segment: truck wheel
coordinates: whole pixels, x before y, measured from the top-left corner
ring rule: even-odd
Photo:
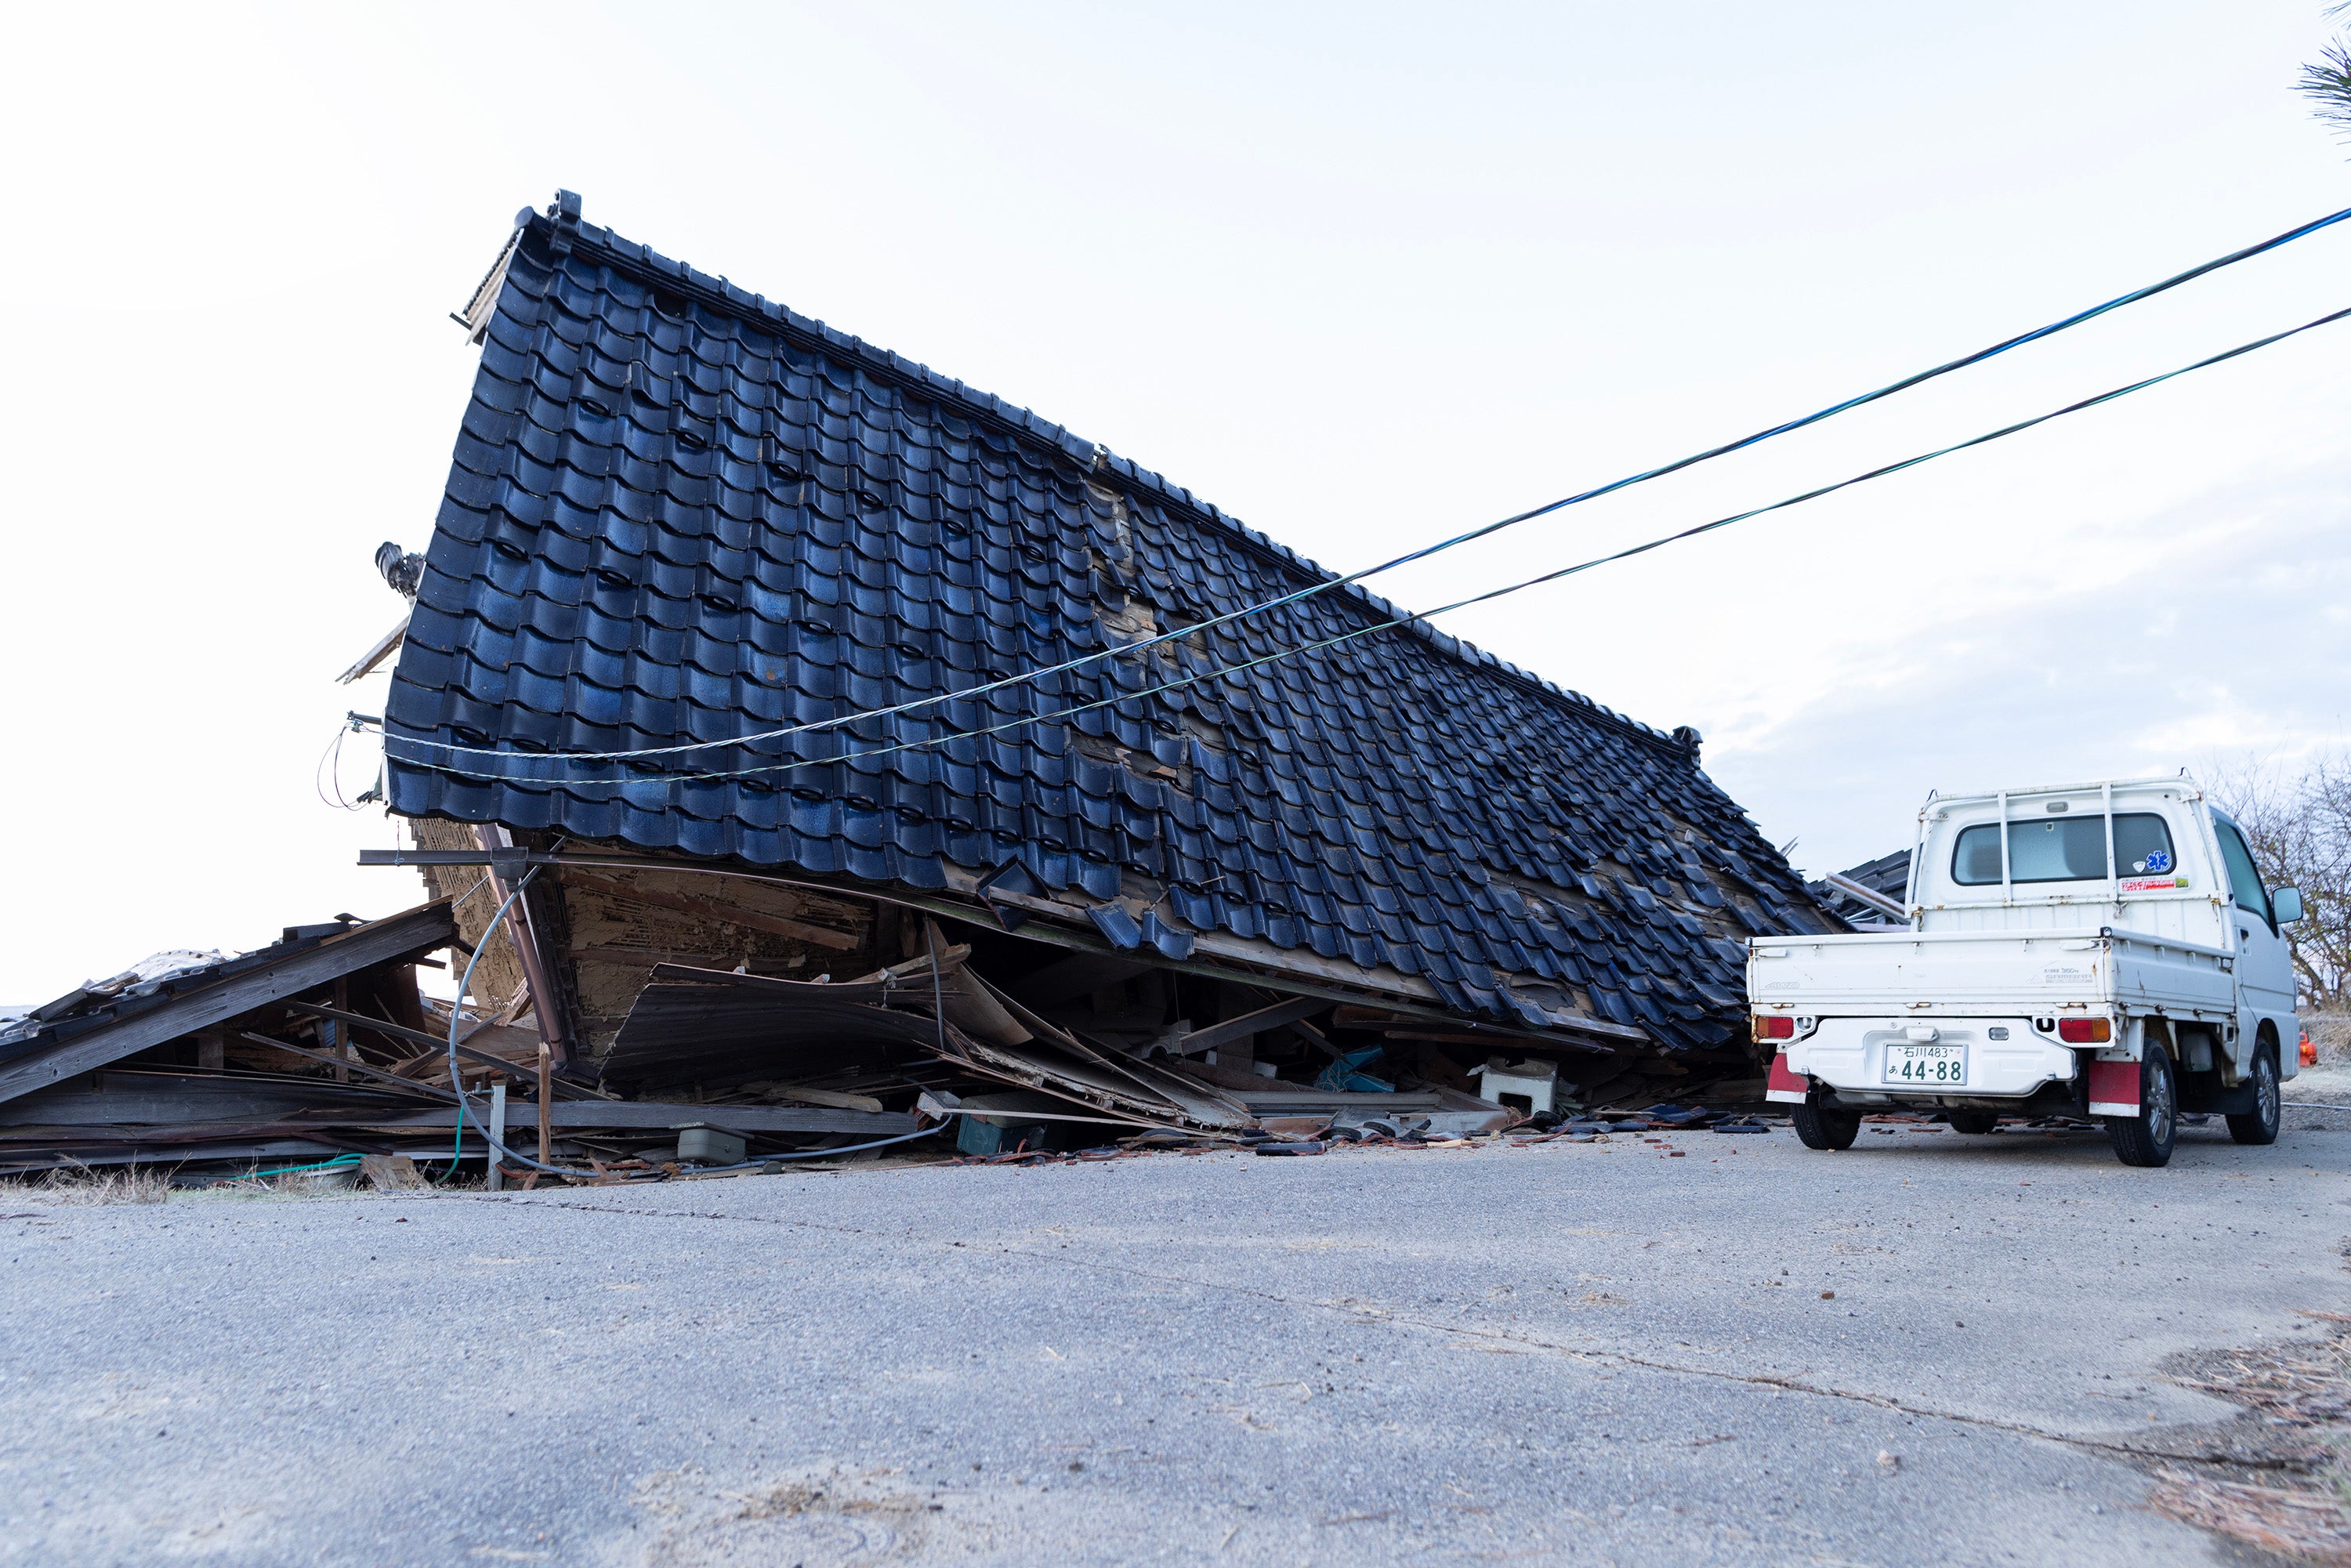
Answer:
[[[1793,1126],[1802,1143],[1808,1148],[1831,1151],[1849,1149],[1856,1140],[1861,1122],[1861,1113],[1856,1111],[1824,1109],[1808,1103],[1794,1107],[1792,1113]]]
[[[2225,1117],[2231,1139],[2239,1145],[2265,1145],[2274,1143],[2280,1127],[2282,1093],[2273,1048],[2264,1044],[2256,1051],[2252,1074],[2255,1111]]]
[[[1967,1134],[1990,1134],[1997,1127],[2000,1118],[1997,1113],[1979,1111],[1954,1111],[1948,1113],[1948,1121],[1953,1131]]]
[[[2104,1118],[2115,1150],[2122,1164],[2143,1167],[2159,1167],[2167,1165],[2173,1152],[2178,1128],[2177,1094],[2173,1071],[2168,1056],[2160,1047],[2150,1045],[2141,1065],[2140,1108],[2137,1116]]]

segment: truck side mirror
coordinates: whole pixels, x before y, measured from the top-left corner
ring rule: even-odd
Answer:
[[[2302,896],[2298,889],[2294,887],[2283,887],[2272,893],[2272,902],[2275,918],[2279,925],[2289,925],[2301,921],[2304,915]]]

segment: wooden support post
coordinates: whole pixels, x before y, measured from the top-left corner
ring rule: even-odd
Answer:
[[[222,1071],[225,1067],[225,1031],[216,1028],[203,1030],[197,1033],[196,1067],[202,1071]]]
[[[488,1190],[496,1191],[504,1189],[498,1146],[505,1143],[507,1127],[507,1084],[502,1077],[492,1087],[488,1132],[493,1141],[488,1150],[486,1184]]]
[[[551,967],[554,956],[540,944],[526,898],[517,898],[507,915],[507,931],[521,967],[541,1037],[561,1061],[570,1062],[573,1053],[564,1034],[560,1001]],[[475,827],[476,839],[486,852],[512,847],[512,838],[503,827],[489,823]],[[515,891],[494,871],[489,877],[491,891],[501,904]]]
[[[327,1020],[319,1026],[327,1032],[328,1054],[341,1059],[354,1052],[349,1026],[340,1020]],[[338,1009],[349,1010],[348,977],[339,977],[334,983],[334,1004]],[[348,1066],[339,1065],[334,1071],[337,1082],[350,1082],[350,1077]]]
[[[551,1163],[551,1053],[548,1045],[542,1040],[538,1052],[538,1160],[543,1165]]]

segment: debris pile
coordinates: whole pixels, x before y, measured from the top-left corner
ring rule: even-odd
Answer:
[[[1610,1105],[1763,1092],[1742,986],[1749,937],[1846,929],[1702,768],[1698,731],[1651,727],[1463,643],[1291,552],[1159,475],[1035,415],[584,222],[576,193],[517,219],[461,317],[481,354],[428,547],[374,554],[402,617],[345,670],[350,730],[380,740],[379,800],[411,840],[360,862],[422,870],[431,903],[392,920],[296,927],[258,954],[178,956],[60,998],[0,1035],[0,1171],[90,1164],[357,1163],[402,1157],[584,1180],[904,1148],[984,1160],[1280,1132],[1269,1147],[1458,1136]],[[1889,861],[1834,890],[1865,913],[1899,915]],[[460,982],[437,1007],[415,983],[427,963]]]
[[[451,1002],[419,988],[419,967],[483,969],[491,948],[444,898],[386,920],[287,927],[277,943],[246,955],[172,952],[74,991],[0,1029],[0,1176],[75,1167],[171,1167],[191,1181],[293,1171],[392,1186],[463,1170],[504,1181],[640,1179],[904,1146],[908,1155],[978,1162],[1118,1157],[1157,1150],[1235,1146],[1289,1156],[1349,1145],[1435,1146],[1502,1131],[1542,1139],[1706,1123],[1713,1113],[1671,1107],[1585,1113],[1561,1063],[1583,1048],[1389,1008],[1193,976],[1105,955],[1070,952],[974,926],[954,939],[936,919],[906,920],[891,939],[915,956],[838,980],[653,959],[615,1024],[582,1051],[535,1007],[524,964],[510,963],[511,995]]]

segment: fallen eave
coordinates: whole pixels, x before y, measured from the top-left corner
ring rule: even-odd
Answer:
[[[456,934],[449,903],[437,901],[333,936],[291,945],[284,955],[231,961],[234,972],[157,1001],[141,998],[142,1005],[106,1022],[65,1019],[7,1048],[13,1052],[0,1066],[0,1102],[5,1102],[379,964],[414,957],[448,945]]]

